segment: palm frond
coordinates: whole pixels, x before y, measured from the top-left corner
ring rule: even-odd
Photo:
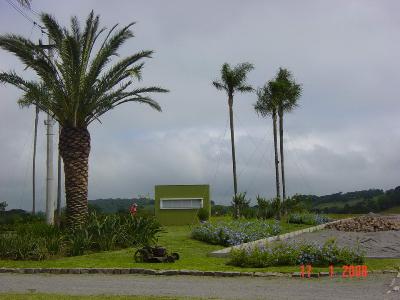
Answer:
[[[238,90],[240,92],[253,92],[254,90],[254,88],[252,86],[248,85],[243,85],[239,86],[235,89]]]
[[[252,87],[246,83],[246,79],[248,72],[253,69],[253,65],[249,63],[242,63],[237,65],[232,69],[228,63],[223,63],[221,70],[221,79],[213,82],[215,87],[220,90],[224,89],[229,95],[233,95],[235,91],[244,92],[249,92],[254,91]]]
[[[152,93],[168,92],[167,90],[159,87],[133,87],[135,80],[140,81],[144,64],[141,60],[151,57],[153,51],[144,50],[117,61],[114,65],[108,65],[118,53],[119,48],[133,35],[130,28],[134,23],[129,24],[121,29],[117,29],[117,25],[112,27],[104,39],[98,51],[94,54],[95,43],[105,29],[99,27],[99,16],[92,11],[87,18],[83,28],[76,17],[72,17],[69,29],[61,27],[50,14],[42,14],[41,19],[54,43],[55,58],[50,59],[49,54],[41,47],[29,40],[17,35],[6,35],[0,36],[0,47],[14,54],[29,68],[33,69],[38,74],[38,81],[27,81],[13,72],[5,73],[0,73],[0,82],[8,83],[20,88],[23,92],[19,102],[20,106],[37,105],[42,110],[47,111],[54,115],[62,126],[85,127],[91,122],[115,107],[127,102],[136,102],[145,103],[157,110],[161,110],[160,105],[148,95]]]
[[[213,81],[212,83],[214,86],[215,87],[219,90],[227,90],[227,87],[221,82],[217,80]]]

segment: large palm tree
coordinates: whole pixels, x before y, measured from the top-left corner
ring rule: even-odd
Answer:
[[[275,156],[276,190],[276,197],[280,200],[280,188],[279,167],[279,163],[277,141],[277,117],[278,105],[277,101],[276,96],[272,87],[272,81],[268,81],[262,88],[257,89],[257,97],[258,97],[257,101],[254,105],[254,108],[257,113],[263,117],[272,116],[273,126],[274,150]]]
[[[151,92],[167,92],[167,90],[157,87],[133,87],[133,81],[141,79],[141,72],[143,65],[142,59],[151,57],[153,51],[141,51],[121,59],[111,66],[109,64],[113,57],[118,56],[117,52],[126,41],[134,36],[130,29],[134,22],[120,29],[115,25],[106,34],[102,42],[97,46],[100,35],[105,32],[105,28],[99,28],[99,16],[95,16],[93,10],[89,15],[82,30],[76,17],[71,18],[71,29],[61,27],[53,17],[46,13],[41,14],[41,20],[45,27],[50,39],[54,42],[55,59],[51,59],[44,49],[30,40],[18,35],[9,34],[0,36],[0,47],[14,54],[29,68],[37,74],[38,80],[34,81],[27,80],[13,72],[0,73],[0,82],[8,83],[17,87],[24,92],[18,103],[22,106],[36,105],[40,110],[50,113],[59,123],[61,127],[59,142],[59,150],[64,163],[66,200],[67,206],[67,225],[72,228],[82,225],[86,220],[88,209],[87,195],[88,191],[88,160],[90,149],[90,137],[88,126],[108,111],[126,102],[137,102],[146,104],[155,109],[161,111],[160,105],[147,94]]]
[[[287,69],[280,68],[277,74],[275,79],[272,83],[271,87],[274,92],[277,96],[278,106],[279,126],[280,146],[281,169],[282,185],[282,196],[284,201],[286,198],[286,187],[284,167],[284,156],[283,133],[283,123],[284,113],[291,112],[294,108],[298,106],[298,100],[301,95],[302,89],[300,84],[297,84],[292,75]]]
[[[237,195],[237,185],[236,166],[235,149],[234,134],[233,111],[233,100],[235,92],[252,92],[253,88],[249,85],[246,82],[248,72],[254,68],[252,64],[245,62],[247,63],[240,63],[233,68],[232,69],[228,63],[223,63],[221,70],[221,79],[213,81],[213,85],[219,90],[223,90],[227,93],[228,97],[228,101],[230,124],[231,139],[232,159],[233,176],[234,190],[234,197],[238,196]]]

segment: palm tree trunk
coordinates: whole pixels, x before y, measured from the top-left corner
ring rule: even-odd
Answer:
[[[63,127],[61,130],[59,142],[59,151],[64,163],[65,185],[67,226],[72,229],[83,225],[87,219],[88,211],[88,201],[87,197],[88,193],[88,161],[90,150],[90,134],[86,128]]]
[[[281,166],[282,186],[282,200],[285,201],[286,197],[285,181],[284,164],[284,159],[283,140],[283,110],[281,109],[279,109],[279,124],[280,144],[280,148]]]
[[[228,103],[229,105],[230,128],[231,135],[231,139],[232,159],[233,173],[234,193],[234,194],[235,199],[237,195],[237,180],[236,167],[235,148],[234,133],[233,112],[233,95],[229,95]],[[238,207],[236,204],[235,218],[239,217],[239,214]]]
[[[272,115],[273,121],[273,130],[274,142],[275,162],[276,183],[276,197],[280,199],[280,188],[279,169],[279,160],[278,156],[277,137],[277,115],[276,110],[274,110]]]
[[[39,112],[39,108],[40,107],[36,106],[35,111],[35,116],[34,135],[34,140],[33,153],[32,172],[32,214],[35,215],[36,209],[36,200],[35,196],[36,192],[35,186],[36,174],[36,166],[35,168],[36,162],[36,152],[37,136],[38,118]]]

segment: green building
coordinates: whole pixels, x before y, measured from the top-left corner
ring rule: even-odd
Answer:
[[[200,208],[206,208],[211,214],[210,195],[210,190],[209,185],[155,185],[155,215],[158,221],[163,225],[183,225],[194,224],[198,222],[197,213]]]

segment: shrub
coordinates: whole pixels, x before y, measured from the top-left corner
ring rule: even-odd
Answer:
[[[244,193],[239,193],[233,196],[232,200],[233,216],[236,219],[240,217],[243,211],[247,208],[249,208],[250,200],[246,199],[246,192]]]
[[[257,210],[257,217],[261,219],[268,219],[274,216],[274,213],[270,204],[270,201],[265,198],[262,197],[258,195],[256,197],[258,209]]]
[[[157,241],[158,235],[162,230],[161,225],[153,218],[134,217],[129,215],[125,216],[115,215],[97,215],[95,211],[89,214],[88,222],[82,227],[72,231],[60,229],[55,226],[51,226],[44,223],[38,223],[13,225],[11,232],[0,233],[0,257],[9,259],[24,260],[28,259],[35,260],[41,260],[46,258],[51,255],[65,255],[72,256],[81,255],[91,251],[104,251],[143,245],[148,245],[153,244]]]
[[[209,220],[209,211],[205,208],[200,208],[197,213],[197,216],[199,220],[203,222]]]
[[[93,242],[92,237],[86,228],[78,228],[67,233],[64,237],[64,239],[67,245],[67,255],[70,256],[76,256],[85,254],[88,250],[92,249]]]
[[[327,240],[322,247],[310,243],[292,244],[286,243],[262,244],[253,248],[243,248],[231,250],[229,264],[242,267],[264,267],[290,265],[301,265],[310,264],[316,266],[340,265],[363,264],[365,260],[364,253],[360,252],[359,248],[338,247],[334,240]]]
[[[123,242],[120,244],[126,247],[133,246],[146,246],[154,244],[158,241],[158,237],[161,232],[164,232],[164,230],[158,221],[153,217],[144,218],[140,218],[130,216],[126,218],[124,223],[122,227]]]
[[[258,220],[247,221],[235,220],[236,221],[213,223],[210,222],[196,226],[191,233],[192,238],[212,244],[216,244],[226,246],[236,245],[261,239],[279,234],[281,230],[280,225],[277,223],[271,224],[267,222]]]
[[[69,255],[80,255],[88,251],[105,251],[136,246],[150,245],[156,243],[158,236],[162,231],[161,225],[153,218],[136,217],[129,215],[116,215],[99,216],[93,211],[89,217],[88,223],[82,228],[76,230],[67,235],[67,243],[69,246]]]
[[[19,260],[41,260],[46,259],[49,255],[46,246],[45,239],[31,236],[26,234],[25,235],[9,234],[2,234],[0,241],[0,258],[6,259]]]
[[[313,225],[317,225],[329,222],[331,221],[331,219],[323,215],[308,213],[296,213],[292,214],[289,214],[287,220],[288,223],[299,224]]]

